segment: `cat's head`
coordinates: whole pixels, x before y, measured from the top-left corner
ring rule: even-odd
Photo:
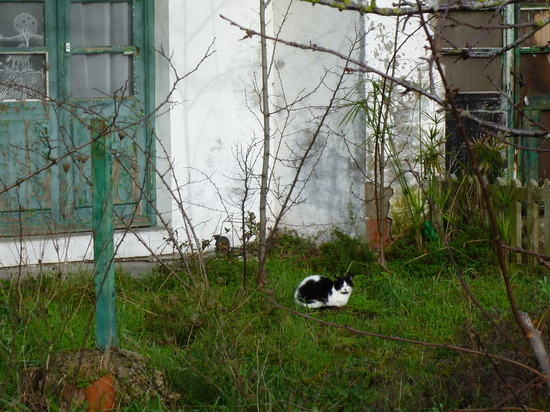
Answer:
[[[334,289],[341,293],[342,294],[348,294],[352,291],[354,286],[352,278],[352,276],[347,276],[345,277],[336,277],[334,281]]]

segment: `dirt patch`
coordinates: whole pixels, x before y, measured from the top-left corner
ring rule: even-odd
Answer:
[[[85,391],[91,384],[104,376],[112,376],[115,392],[115,405],[117,409],[135,403],[143,402],[148,399],[160,397],[165,404],[169,404],[180,398],[178,394],[172,393],[168,390],[163,373],[148,366],[145,359],[141,356],[135,353],[121,349],[115,349],[105,352],[98,350],[83,350],[63,351],[51,357],[47,365],[41,367],[29,368],[20,373],[20,392],[19,401],[34,411],[48,411],[52,402],[59,404],[64,412],[77,405],[85,406],[86,402]]]

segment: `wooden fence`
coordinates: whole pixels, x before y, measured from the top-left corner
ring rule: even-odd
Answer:
[[[541,186],[535,181],[530,181],[523,185],[517,180],[509,182],[499,179],[491,188],[496,204],[496,212],[508,222],[507,229],[503,233],[513,248],[521,248],[537,254],[550,256],[550,182],[546,182]],[[537,261],[535,255],[528,253],[518,253],[511,251],[510,256],[511,263],[534,265]],[[505,196],[505,200],[500,199]]]

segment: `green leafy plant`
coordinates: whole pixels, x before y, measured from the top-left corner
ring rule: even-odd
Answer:
[[[319,254],[312,258],[312,266],[315,271],[328,273],[334,275],[351,275],[353,276],[367,273],[371,264],[375,261],[375,257],[368,244],[360,239],[352,237],[344,233],[341,229],[334,227],[329,234],[329,239],[323,242],[319,246]]]
[[[489,134],[481,138],[473,141],[473,150],[477,160],[481,173],[486,176],[490,183],[494,183],[497,177],[501,177],[504,169],[504,158],[503,154],[508,147],[503,138],[499,136]]]
[[[549,277],[545,276],[542,278],[537,280],[538,285],[538,292],[541,296],[542,299],[546,300],[550,300],[550,282]]]
[[[512,202],[514,201],[512,185],[498,187],[496,184],[492,193],[495,200],[495,204],[497,207],[496,218],[499,232],[504,242],[510,245],[512,233],[512,226],[514,222],[514,217],[512,214]]]

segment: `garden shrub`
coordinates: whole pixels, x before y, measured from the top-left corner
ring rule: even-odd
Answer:
[[[406,237],[402,237],[394,242],[386,252],[386,259],[391,264],[406,270],[412,275],[427,276],[437,276],[443,273],[448,273],[448,269],[451,265],[447,248],[439,242],[428,242],[427,252],[419,252],[413,239]],[[488,237],[488,232],[479,227],[470,226],[466,230],[458,232],[449,242],[451,252],[460,269],[471,273],[484,274],[495,269],[498,263],[493,243]]]
[[[319,246],[319,252],[318,256],[313,257],[311,262],[314,270],[320,272],[324,272],[336,275],[342,275],[346,274],[354,276],[360,274],[365,273],[370,265],[375,261],[375,256],[367,243],[360,239],[348,235],[339,228],[335,227],[331,230],[329,240],[322,242]]]

